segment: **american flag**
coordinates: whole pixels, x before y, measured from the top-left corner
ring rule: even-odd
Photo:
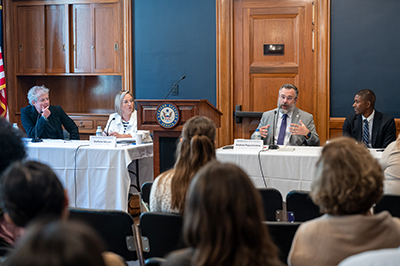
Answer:
[[[0,116],[5,117],[8,119],[8,115],[7,98],[6,90],[5,75],[3,61],[2,54],[2,50],[0,46]]]

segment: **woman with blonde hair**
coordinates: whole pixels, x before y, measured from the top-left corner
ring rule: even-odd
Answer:
[[[358,253],[370,250],[399,247],[400,243],[400,219],[394,218],[386,211],[373,216],[371,210],[372,206],[379,201],[383,193],[383,174],[379,164],[361,144],[356,144],[354,140],[346,137],[342,137],[331,141],[323,148],[322,153],[316,165],[316,180],[312,185],[311,198],[325,215],[302,224],[296,233],[288,259],[289,265],[297,266],[306,265],[336,265],[345,258]]]
[[[104,129],[103,134],[104,135],[114,136],[118,138],[133,138],[138,131],[137,128],[137,112],[135,109],[134,99],[132,93],[129,91],[120,91],[115,98],[115,109],[116,113],[111,114],[106,125]],[[152,140],[149,131],[140,130],[143,135],[143,142],[151,142]]]
[[[150,211],[155,212],[166,212],[183,213],[187,190],[194,174],[204,165],[215,158],[215,143],[216,128],[212,120],[203,116],[197,116],[191,118],[184,124],[180,140],[177,146],[176,155],[177,159],[174,168],[162,174],[154,180],[150,195]]]
[[[264,217],[261,198],[259,193],[243,170],[233,164],[214,161],[207,164],[195,175],[188,191],[184,217],[183,235],[188,248],[173,252],[167,258],[163,266],[202,266],[207,265],[254,266],[282,265],[277,254],[278,250],[270,238],[267,227],[262,222]]]

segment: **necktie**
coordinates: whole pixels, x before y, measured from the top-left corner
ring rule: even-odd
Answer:
[[[362,139],[364,144],[368,149],[369,145],[369,127],[367,119],[364,120],[363,132]]]
[[[279,145],[283,145],[285,137],[286,131],[286,122],[287,114],[284,114],[282,120],[280,130],[278,137],[277,144]]]

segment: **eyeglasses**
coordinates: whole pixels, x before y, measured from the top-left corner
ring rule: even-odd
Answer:
[[[287,99],[287,101],[293,101],[295,98],[291,96],[286,97],[285,95],[280,95],[279,98],[283,100]]]

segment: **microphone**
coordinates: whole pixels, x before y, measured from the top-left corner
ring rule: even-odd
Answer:
[[[186,76],[182,76],[172,87],[165,98],[163,99],[165,100],[173,90],[178,84],[180,81],[186,78]]]
[[[274,114],[273,130],[273,140],[272,144],[269,145],[269,149],[278,149],[279,147],[279,146],[275,144],[275,139],[276,123],[275,123],[277,111],[275,109]],[[278,109],[279,111],[279,108]]]
[[[111,124],[115,119],[115,118],[114,116],[108,125],[106,132],[107,136],[109,136],[109,128]]]
[[[38,142],[42,142],[43,140],[38,137],[37,128],[38,120],[39,120],[41,116],[41,112],[37,117],[36,123],[35,126],[35,137],[34,139],[33,137],[31,142],[35,143]]]

